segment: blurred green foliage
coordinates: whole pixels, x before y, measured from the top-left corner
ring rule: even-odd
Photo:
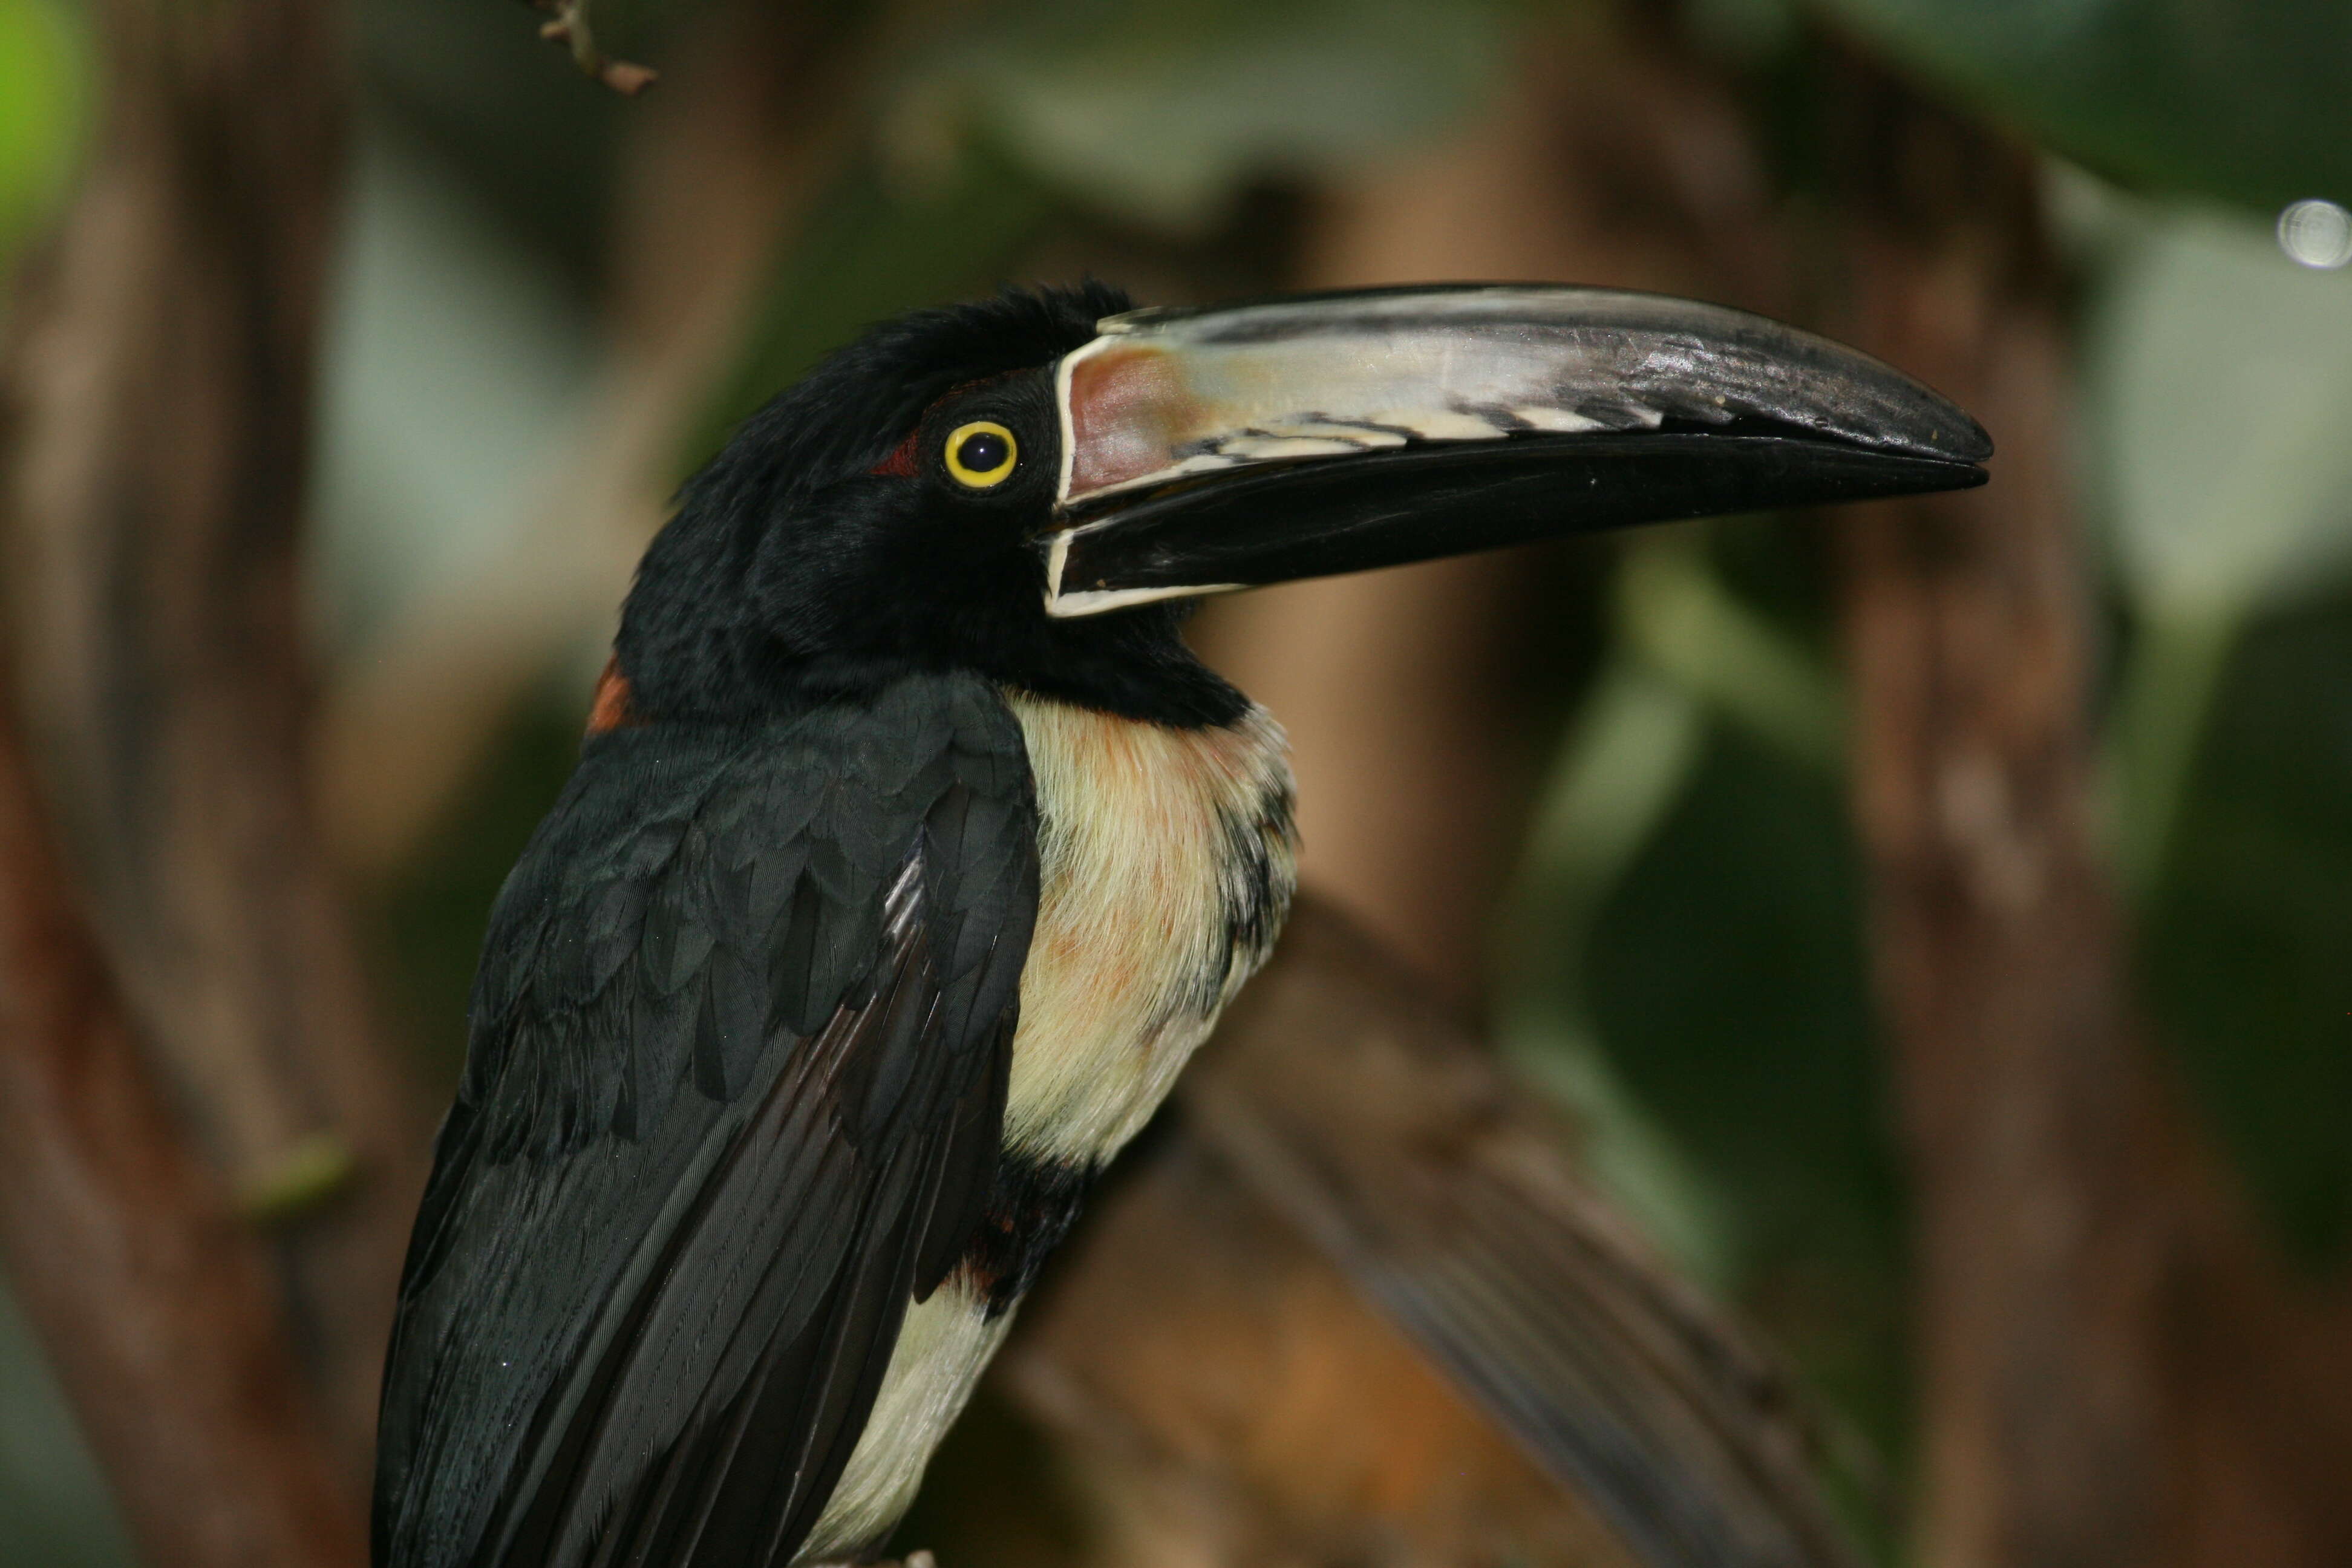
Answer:
[[[2053,206],[2075,209],[2085,506],[2108,547],[2105,621],[2116,628],[2100,722],[2118,865],[2140,918],[2143,994],[2154,1026],[2263,1215],[2306,1269],[2342,1278],[2352,1243],[2352,274],[2298,270],[2266,228],[2282,201],[2352,193],[2352,9],[2335,0],[1691,0],[1685,16],[1726,58],[1754,62],[1763,123],[1801,121],[1822,21],[1869,41],[1980,110],[2141,195],[2053,169]],[[1841,794],[1844,721],[1827,567],[1814,534],[1773,520],[1734,520],[1627,542],[1609,600],[1606,649],[1559,729],[1505,931],[1495,1015],[1511,1058],[1588,1119],[1595,1169],[1697,1273],[1766,1321],[1841,1415],[1902,1470],[1910,1448],[1903,1331],[1907,1223],[1864,961],[1860,873]],[[934,12],[872,7],[877,27],[926,16],[876,88],[859,143],[772,262],[756,317],[679,447],[681,473],[759,401],[868,320],[1019,277],[1096,266],[1165,299],[1278,283],[1287,231],[1269,189],[1308,190],[1427,139],[1496,99],[1523,29],[1570,0],[991,0]],[[631,110],[533,38],[530,12],[487,0],[359,0],[362,154],[330,360],[322,469],[321,620],[346,627],[387,617],[521,508],[522,470],[570,426],[562,391],[585,380],[617,158]],[[571,696],[520,715],[449,822],[373,901],[390,1009],[434,1082],[454,1073],[473,957],[490,895],[575,754]],[[111,1564],[122,1550],[56,1396],[0,1306],[0,1561]],[[0,259],[55,203],[88,120],[79,14],[53,0],[0,0]],[[607,49],[656,65],[699,4],[640,0],[597,13]],[[926,1507],[962,1519],[950,1487]],[[1019,1441],[975,1426],[965,1445]]]
[[[978,146],[953,150],[943,166],[893,179],[871,162],[861,162],[838,181],[779,262],[765,300],[731,370],[683,447],[680,478],[714,454],[733,425],[868,323],[918,306],[992,289],[1043,225],[1051,208],[1048,195],[1031,174]]]
[[[2044,145],[2147,192],[2200,195],[2273,209],[2308,195],[2352,201],[2352,10],[2336,0],[1820,0],[1822,9]]]
[[[68,182],[85,127],[89,81],[79,13],[58,0],[0,0],[0,265],[53,206]]]
[[[1243,184],[1265,177],[1314,177],[1353,171],[1447,124],[1487,94],[1497,79],[1507,41],[1499,5],[1473,0],[1192,0],[1139,5],[1124,0],[1036,0],[1029,5],[991,7],[920,58],[898,90],[894,114],[901,142],[978,132],[1078,198],[1108,213],[1172,230],[1198,231],[1213,224]]]
[[[1584,954],[1595,1024],[1626,1084],[1698,1168],[1735,1240],[1727,1286],[1766,1311],[1777,1335],[1882,1453],[1903,1451],[1905,1247],[1901,1203],[1867,984],[1856,852],[1843,814],[1840,783],[1719,721],[1710,725],[1676,805],[1609,898]]]
[[[2352,595],[2339,576],[2322,600],[2258,622],[2229,657],[2185,793],[2167,868],[2146,900],[2141,971],[2148,1000],[2199,1105],[2289,1252],[2313,1275],[2343,1277],[2352,1248]]]
[[[129,1552],[93,1459],[27,1326],[0,1279],[0,1561],[79,1568],[115,1568],[129,1562]],[[0,0],[0,274],[56,208],[69,182],[88,126],[89,64],[79,10],[57,0]],[[5,323],[6,301],[0,292],[0,323]]]
[[[372,128],[436,155],[443,172],[554,269],[550,281],[583,290],[597,279],[609,228],[614,168],[629,104],[565,65],[566,56],[536,37],[537,22],[520,5],[480,0],[354,0],[362,111]]]

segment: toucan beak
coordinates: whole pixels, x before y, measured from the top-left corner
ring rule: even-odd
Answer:
[[[1198,310],[1143,310],[1100,321],[1097,339],[1061,360],[1055,376],[1062,439],[1056,526],[1043,535],[1049,612],[1076,617],[1144,602],[1402,563],[1591,530],[1730,512],[1964,488],[1982,484],[1992,445],[1979,425],[1948,401],[1880,362],[1808,332],[1728,308],[1647,294],[1570,287],[1449,285],[1304,297]]]

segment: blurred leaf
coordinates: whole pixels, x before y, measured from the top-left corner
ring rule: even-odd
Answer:
[[[1634,659],[1619,658],[1601,669],[1538,796],[1520,876],[1501,922],[1505,935],[1496,1035],[1512,1066],[1571,1112],[1585,1135],[1584,1155],[1591,1174],[1679,1263],[1713,1285],[1727,1284],[1733,1262],[1721,1212],[1686,1158],[1619,1080],[1595,1035],[1587,1007],[1583,956],[1600,908],[1685,791],[1705,739],[1705,712],[1698,700]]]
[[[8,257],[62,193],[84,130],[89,83],[83,40],[79,28],[79,12],[47,0],[0,0],[0,261]]]
[[[885,179],[872,167],[857,167],[841,182],[781,258],[761,311],[733,371],[688,442],[680,476],[715,453],[735,424],[866,326],[915,307],[968,294],[1001,280],[1002,269],[1038,229],[1051,209],[1047,195],[1035,183],[982,151],[957,155],[949,167],[916,184]]]
[[[2239,613],[2157,612],[2143,617],[2133,631],[2105,742],[2105,787],[2112,815],[2112,847],[2128,890],[2144,897],[2161,877],[2179,828],[2179,819],[2213,699],[2244,619]]]
[[[1770,61],[1801,42],[1801,19],[1793,0],[1685,0],[1684,16],[1694,38],[1702,47],[1739,62],[1752,65]]]
[[[2342,599],[2267,622],[2244,637],[2223,673],[2186,799],[2175,848],[2146,923],[2142,972],[2160,1029],[2180,1054],[2195,1092],[2279,1233],[2311,1268],[2342,1267],[2352,1255],[2352,604]]]
[[[1602,668],[1541,792],[1507,920],[1500,1031],[1515,1064],[1576,1111],[1591,1133],[1594,1174],[1688,1268],[1717,1284],[1727,1284],[1734,1262],[1721,1206],[1678,1145],[1612,1070],[1591,1016],[1590,946],[1601,911],[1683,799],[1706,752],[1709,716],[1718,716],[1803,768],[1833,776],[1843,754],[1843,698],[1834,679],[1795,636],[1736,595],[1716,571],[1708,530],[1675,529],[1637,535],[1625,542],[1615,580],[1616,658]]]
[[[2198,214],[2168,218],[2118,269],[2091,317],[2084,350],[2086,389],[2099,461],[2098,479],[2113,510],[2115,548],[2126,589],[2141,610],[2214,612],[2323,589],[2352,563],[2352,273],[2313,272],[2284,258],[2267,229]]]
[[[1045,176],[1110,213],[1181,232],[1209,225],[1241,184],[1256,177],[1342,174],[1423,136],[1488,96],[1504,55],[1503,20],[1496,7],[1471,0],[1034,0],[1027,5],[988,10],[978,27],[958,34],[916,68],[894,111],[900,141],[926,127],[960,126],[990,139]]]
[[[347,1189],[359,1172],[358,1160],[352,1147],[334,1132],[320,1131],[299,1140],[270,1166],[242,1186],[236,1195],[238,1208],[247,1219],[261,1228],[280,1226],[312,1213]]]
[[[2312,195],[2352,202],[2352,8],[2336,0],[1816,0],[1901,58],[2024,129],[2031,136],[2130,184],[2218,196],[2270,209]]]
[[[1885,1449],[1899,1446],[1902,1213],[1874,1037],[1862,931],[1860,870],[1838,784],[1727,725],[1717,725],[1681,800],[1602,909],[1584,963],[1592,1016],[1618,1075],[1702,1173],[1732,1223],[1745,1297],[1802,1363]]]
[[[2128,877],[2143,889],[2158,874],[2220,669],[2247,616],[2324,591],[2352,566],[2352,275],[2309,271],[2285,259],[2266,230],[2207,214],[2158,218],[2114,268],[2089,319],[2084,347],[2085,387],[2095,462],[2095,494],[2105,498],[2116,567],[2139,624],[2123,674],[2113,757],[2120,817],[2119,854]]]
[[[1655,668],[1724,715],[1796,760],[1829,772],[1842,765],[1844,742],[1843,698],[1835,679],[1799,644],[1731,593],[1713,570],[1703,531],[1666,529],[1630,539],[1619,581],[1619,616],[1628,644]]]
[[[1594,1014],[1623,1075],[1712,1167],[1752,1225],[1764,1236],[1835,1229],[1891,1235],[1891,1183],[1879,1124],[1878,1076],[1862,943],[1858,867],[1837,788],[1726,727],[1717,728],[1680,804],[1608,902],[1595,931],[1587,970]]]
[[[1523,877],[1532,886],[1549,889],[1554,921],[1571,921],[1571,930],[1558,933],[1580,940],[1590,931],[1583,919],[1596,911],[1585,902],[1605,896],[1641,851],[1684,789],[1704,738],[1705,712],[1688,691],[1636,659],[1620,659],[1606,667],[1596,679],[1548,782],[1540,793],[1528,838]]]
[[[2248,1184],[2294,1252],[2315,1268],[2341,1264],[2352,1247],[2352,616],[2340,598],[2352,560],[2352,274],[2307,271],[2284,259],[2268,230],[2209,216],[2173,216],[2144,225],[2090,315],[2084,353],[2095,493],[2106,498],[2119,580],[2135,610],[2111,738],[2122,863],[2147,903],[2144,973],[2154,1014]]]

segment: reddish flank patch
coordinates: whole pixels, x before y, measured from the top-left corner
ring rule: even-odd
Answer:
[[[596,686],[585,732],[592,736],[642,723],[643,720],[634,710],[630,684],[619,668],[616,657],[608,659]]]

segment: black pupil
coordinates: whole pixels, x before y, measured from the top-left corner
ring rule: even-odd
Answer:
[[[1009,458],[1009,448],[1004,437],[994,433],[978,432],[966,437],[960,445],[958,456],[962,468],[975,474],[990,474],[1002,468]]]

